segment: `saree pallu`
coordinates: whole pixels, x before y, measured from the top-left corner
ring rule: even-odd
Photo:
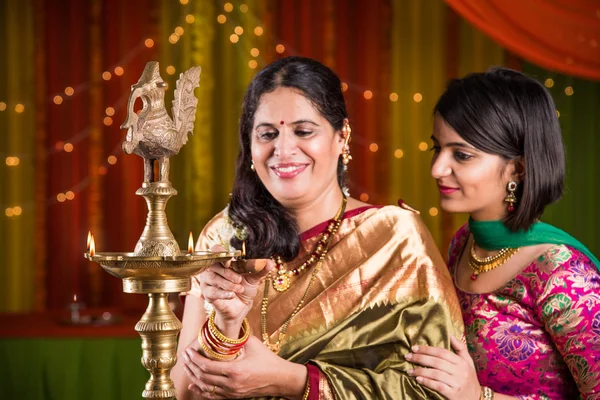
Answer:
[[[407,371],[416,367],[403,358],[413,345],[428,345],[451,349],[450,336],[463,337],[462,317],[451,278],[430,234],[416,211],[406,207],[387,206],[347,212],[317,275],[303,307],[291,321],[279,355],[289,361],[319,367],[319,385],[311,384],[310,399],[444,399],[441,395],[419,384]],[[308,285],[312,269],[294,278],[290,289],[280,293],[269,287],[269,305],[267,311],[267,328],[271,342],[276,342],[281,327],[300,301]],[[218,216],[205,227],[199,247],[208,250],[215,244],[228,244],[229,238],[222,216]],[[307,259],[326,227],[324,222],[301,235],[300,254],[287,266],[293,269]],[[261,337],[261,300],[265,288],[260,288],[248,317],[254,335]],[[195,278],[191,294],[200,295],[198,283]]]

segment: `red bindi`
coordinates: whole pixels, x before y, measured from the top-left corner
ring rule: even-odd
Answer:
[[[284,125],[284,121],[282,121],[284,120],[280,121],[280,125]]]

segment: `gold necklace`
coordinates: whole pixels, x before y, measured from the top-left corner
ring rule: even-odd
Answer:
[[[474,271],[470,278],[475,281],[480,273],[489,271],[494,269],[505,263],[507,261],[521,249],[519,248],[504,248],[499,250],[499,252],[491,256],[480,258],[475,251],[475,241],[472,241],[470,249],[469,265]]]
[[[267,329],[267,318],[268,298],[270,282],[272,278],[271,273],[267,277],[265,283],[264,293],[261,305],[261,326],[263,343],[273,352],[276,354],[280,351],[283,340],[285,337],[290,323],[293,318],[300,310],[304,304],[321,266],[330,244],[341,223],[341,219],[345,211],[347,199],[344,195],[341,206],[333,221],[334,227],[325,244],[325,248],[323,252],[320,256],[314,269],[307,287],[300,301],[291,314],[284,323],[281,328],[276,343],[270,343],[269,336]]]
[[[286,265],[279,256],[275,255],[273,259],[276,265],[277,275],[272,281],[273,288],[279,292],[283,292],[289,289],[291,285],[291,278],[300,274],[304,271],[309,268],[317,261],[326,255],[330,241],[336,233],[343,215],[347,201],[346,197],[343,195],[343,200],[339,210],[324,232],[322,234],[313,252],[307,260],[300,266],[292,270],[288,270]]]

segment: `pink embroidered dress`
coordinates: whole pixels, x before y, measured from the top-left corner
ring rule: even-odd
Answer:
[[[498,290],[491,293],[474,294],[463,291],[456,285],[455,273],[457,262],[470,234],[466,224],[456,234],[450,247],[448,264],[456,287],[463,315],[469,350],[475,364],[480,384],[489,387],[499,393],[523,399],[600,399],[600,273],[585,255],[573,248],[565,245],[554,246],[526,267],[520,273]]]

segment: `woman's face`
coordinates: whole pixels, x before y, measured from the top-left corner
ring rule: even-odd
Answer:
[[[507,161],[501,156],[480,151],[464,140],[460,136],[440,115],[436,113],[432,138],[434,154],[432,158],[431,175],[437,182],[440,193],[441,208],[445,211],[453,213],[468,213],[476,220],[496,220],[504,218],[508,212],[508,207],[504,199],[507,195],[507,185],[515,171],[514,163]]]
[[[281,87],[272,92],[262,95],[255,117],[251,137],[251,154],[256,172],[271,195],[285,207],[296,207],[313,201],[318,197],[331,190],[339,190],[337,179],[337,168],[339,156],[342,152],[344,140],[339,131],[335,132],[330,124],[301,92],[294,89]]]

